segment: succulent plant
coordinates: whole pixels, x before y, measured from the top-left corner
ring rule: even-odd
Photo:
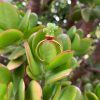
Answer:
[[[31,13],[30,9],[22,16],[20,12],[18,11],[16,7],[8,3],[2,3],[4,2],[0,3],[0,31],[0,44],[0,54],[1,54],[6,57],[9,61],[7,65],[0,65],[0,100],[82,100],[82,98],[86,98],[83,100],[99,100],[100,98],[99,93],[100,89],[100,85],[97,85],[94,93],[92,92],[85,92],[83,95],[79,88],[71,84],[69,78],[70,74],[75,68],[79,66],[79,61],[75,58],[82,56],[87,53],[92,43],[92,39],[83,37],[83,32],[78,29],[74,26],[70,28],[67,32],[68,33],[63,33],[63,31],[60,27],[55,24],[51,23],[48,23],[47,26],[43,25],[37,25],[38,17],[35,13]]]

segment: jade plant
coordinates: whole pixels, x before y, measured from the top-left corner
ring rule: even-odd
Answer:
[[[65,33],[64,33],[62,28],[53,23],[49,23],[46,25],[39,25],[37,24],[38,18],[38,16],[34,13],[29,10],[26,13],[18,11],[16,7],[8,3],[0,3],[0,55],[2,55],[8,59],[8,63],[6,65],[2,64],[0,64],[0,100],[100,100],[100,83],[98,84],[97,85],[94,91],[88,90],[83,92],[76,86],[72,85],[70,79],[72,73],[73,75],[73,70],[80,65],[79,58],[85,55],[90,49],[92,43],[92,39],[87,37],[84,37],[84,33],[81,29],[77,29],[74,25]]]

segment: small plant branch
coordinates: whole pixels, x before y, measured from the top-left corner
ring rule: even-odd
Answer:
[[[73,84],[77,81],[76,80],[87,74],[89,73],[87,72],[90,72],[95,73],[93,72],[100,74],[100,69],[97,69],[92,66],[90,66],[87,62],[83,60],[83,61],[80,65],[80,67],[76,69],[73,73],[74,73],[71,79],[71,80]]]
[[[31,9],[31,11],[36,13],[40,13],[40,0],[29,0],[27,7],[29,9]]]
[[[31,80],[26,73],[25,71],[24,77],[24,81],[26,89],[27,88]]]
[[[77,0],[71,0],[72,7],[73,6],[75,6],[77,2]]]
[[[92,68],[94,67],[90,67],[86,69],[88,69],[88,71],[93,72],[100,73],[100,69]]]
[[[80,65],[80,67],[79,67],[75,70],[73,71],[73,75],[71,79],[72,83],[75,84],[76,80],[80,78],[88,72],[87,69],[88,66],[85,60],[84,59]]]

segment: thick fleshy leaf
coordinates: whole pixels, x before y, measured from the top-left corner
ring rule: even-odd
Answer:
[[[25,53],[25,51],[23,47],[17,47],[11,54],[8,58],[11,60],[14,60],[24,55]]]
[[[72,57],[70,66],[71,68],[75,68],[79,66],[79,64],[76,58],[74,57]]]
[[[95,96],[97,95],[92,92],[86,92],[85,95],[85,100],[99,100],[97,96]]]
[[[66,50],[70,50],[71,48],[71,41],[68,35],[66,34],[60,34],[59,36],[58,34],[58,38],[57,36],[58,41],[62,44],[64,52]]]
[[[29,85],[26,91],[26,99],[24,100],[42,100],[42,89],[39,83],[33,80],[32,80]]]
[[[11,75],[10,71],[6,68],[4,67],[0,67],[0,83],[4,83],[7,84],[11,81]]]
[[[16,70],[15,68],[13,72],[12,70],[12,79],[14,87],[14,96],[16,92],[17,92],[20,81],[24,76],[25,74],[24,75],[25,71],[25,66],[21,65],[23,66],[17,68]],[[14,100],[15,100],[15,99],[14,98]]]
[[[41,74],[41,69],[39,65],[34,58],[30,49],[29,45],[27,41],[25,41],[24,44],[26,54],[28,62],[29,68],[31,71],[33,75],[37,76]]]
[[[100,38],[100,28],[99,25],[96,29],[96,30],[95,34],[97,38]]]
[[[77,34],[76,33],[72,42],[72,48],[73,50],[77,50],[79,48],[80,44],[80,36]]]
[[[34,54],[35,56],[35,50],[37,45],[41,40],[45,39],[45,35],[47,34],[42,31],[44,30],[39,30],[41,31],[36,32],[32,41],[32,51]]]
[[[92,12],[91,8],[85,8],[81,10],[82,17],[84,21],[88,22],[90,20],[91,14],[91,10]]]
[[[80,2],[85,4],[89,4],[94,2],[94,0],[79,0]]]
[[[32,41],[35,35],[36,34],[31,34],[28,39],[28,42],[30,46],[30,47],[32,51]]]
[[[70,86],[65,87],[62,92],[59,100],[66,100],[65,98],[67,98],[67,100],[77,100],[82,100],[81,91],[79,90],[80,89],[74,86],[68,85]]]
[[[14,29],[18,27],[19,22],[19,18],[16,7],[15,7],[9,3],[0,2],[0,28],[5,29],[7,29],[14,28]]]
[[[36,26],[30,29],[29,33],[30,35],[39,31],[40,30],[41,30],[46,26],[42,25],[37,25],[39,26]]]
[[[67,61],[70,61],[73,56],[73,51],[66,50],[68,51],[65,51],[59,54],[47,65],[47,69],[50,70],[54,69],[54,68],[58,67],[67,63]]]
[[[0,83],[0,99],[3,100],[4,100],[4,97],[6,93],[7,87],[7,85],[5,84]]]
[[[30,29],[36,25],[38,20],[38,18],[37,14],[33,13],[31,13],[29,19],[29,29]]]
[[[43,89],[43,100],[47,100],[50,99],[56,86],[53,84],[48,84],[44,86]]]
[[[0,48],[3,48],[13,44],[23,38],[23,33],[21,31],[14,29],[11,29],[4,31],[0,33]]]
[[[82,29],[77,29],[76,33],[81,37],[79,38],[83,38],[84,37],[84,33]]]
[[[51,71],[54,73],[60,72],[66,70],[70,68],[70,63],[69,65],[70,62],[67,63],[69,64],[60,65],[62,66],[57,67]]]
[[[26,31],[27,33],[29,23],[29,19],[31,12],[32,11],[28,10],[25,15],[22,19],[19,25],[19,29],[25,33]]]
[[[10,53],[16,49],[16,47],[14,46],[7,46],[9,47],[1,48],[0,49],[0,54],[5,54]]]
[[[67,32],[67,33],[72,40],[76,32],[77,31],[75,26],[72,26]]]
[[[34,80],[37,80],[36,76],[33,75],[28,65],[26,68],[26,72],[29,77]]]
[[[81,38],[80,45],[80,49],[78,49],[82,52],[85,51],[89,48],[92,43],[92,39],[90,38],[83,38],[82,40]]]
[[[7,68],[10,70],[11,70],[15,69],[19,67],[23,64],[25,60],[21,58],[20,59],[12,60],[7,64]]]
[[[79,48],[78,49],[76,53],[75,51],[76,55],[81,55],[87,52],[90,47],[92,43],[92,39],[90,38],[85,38],[81,39]]]
[[[87,91],[92,91],[93,87],[94,86],[90,83],[86,83],[84,86],[84,90]]]
[[[61,72],[51,74],[48,76],[47,76],[46,80],[46,84],[50,84],[62,79],[69,75],[72,70],[73,69],[66,69],[68,70],[59,71]]]
[[[55,46],[52,42],[48,41],[42,41],[39,46],[38,49],[40,50],[37,50],[39,54],[41,60],[48,63],[57,55],[56,47]],[[46,51],[46,52],[45,53],[45,51]],[[51,54],[52,54],[52,55],[51,56]]]
[[[98,84],[97,85],[95,89],[95,92],[98,98],[100,99],[100,83]]]
[[[36,48],[36,53],[38,58],[42,61],[43,61],[48,64],[49,63],[50,63],[53,58],[56,57],[57,54],[60,50],[60,52],[63,50],[60,49],[61,45],[57,42],[53,40],[49,41],[51,40],[44,40],[40,42],[39,43]],[[58,45],[58,46],[57,47],[57,45]],[[57,48],[58,47],[60,48]],[[45,53],[45,51],[46,51],[46,52]],[[58,51],[58,52],[57,53],[57,51]],[[52,54],[52,55],[51,56],[51,54]]]
[[[53,100],[59,100],[60,95],[61,91],[61,85],[59,84],[58,83],[57,88],[55,94],[53,97]]]
[[[23,79],[21,79],[19,83],[17,92],[15,98],[15,100],[25,100],[25,84]]]
[[[67,64],[62,65],[52,70],[53,74],[54,73],[60,72],[66,70],[70,68],[74,68],[73,69],[79,66],[78,62],[76,58],[72,57],[73,58],[69,61],[67,61]]]
[[[5,100],[14,100],[14,86],[12,82],[11,81],[8,85],[5,97]]]

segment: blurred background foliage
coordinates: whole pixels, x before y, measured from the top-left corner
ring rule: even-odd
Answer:
[[[53,22],[59,25],[60,26],[67,28],[68,28],[74,25],[77,25],[77,27],[81,27],[83,25],[79,25],[83,22],[81,21],[85,21],[86,24],[89,24],[89,22],[94,23],[92,22],[98,19],[100,19],[100,1],[98,0],[13,0],[12,2],[17,5],[19,9],[24,9],[24,10],[29,9],[33,10],[32,11],[37,13],[38,15],[39,13],[39,20],[44,24],[48,23],[49,22]]]

